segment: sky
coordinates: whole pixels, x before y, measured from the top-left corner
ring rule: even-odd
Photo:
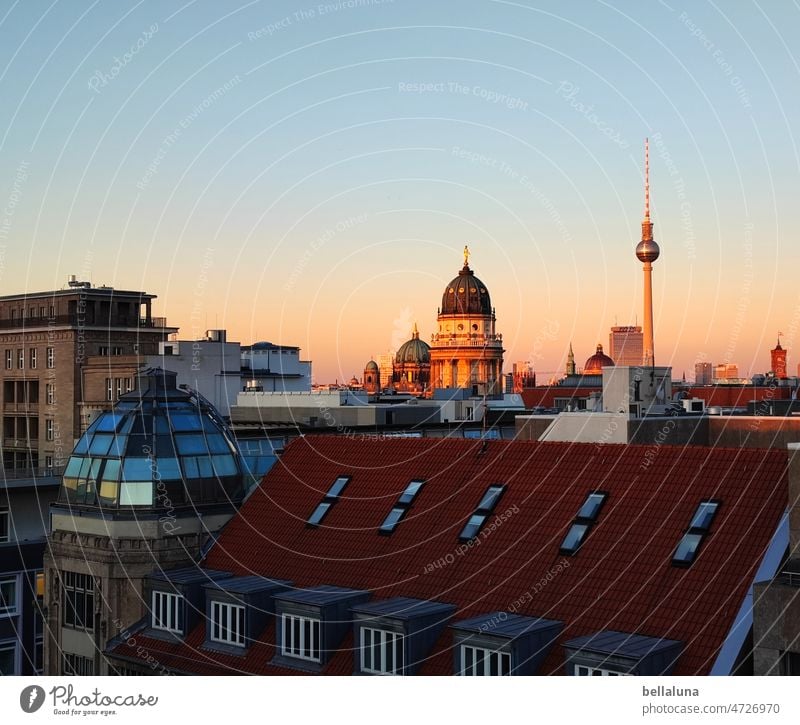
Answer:
[[[164,315],[189,340],[212,328],[227,328],[230,339],[299,345],[320,383],[360,376],[366,361],[400,345],[417,322],[423,340],[434,332],[442,291],[461,266],[463,245],[470,244],[472,267],[491,293],[507,362],[530,361],[542,380],[563,369],[570,341],[580,365],[608,335],[610,325],[642,323],[642,269],[634,254],[643,212],[643,143],[650,137],[652,213],[661,254],[653,272],[656,362],[692,379],[695,362],[737,362],[742,375],[769,370],[769,352],[780,330],[792,373],[799,362],[800,290],[795,280],[798,263],[800,68],[794,41],[800,29],[800,8],[785,2],[592,1],[404,0],[117,2],[2,0],[0,6],[0,273],[1,294],[62,288],[71,274],[92,282],[157,294],[153,314]]]

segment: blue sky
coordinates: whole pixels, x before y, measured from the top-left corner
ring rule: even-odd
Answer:
[[[633,254],[642,214],[642,143],[650,135],[654,231],[663,251],[654,272],[657,361],[690,374],[695,360],[738,362],[743,373],[765,371],[778,329],[791,350],[800,316],[795,270],[798,260],[798,58],[792,53],[800,15],[792,3],[713,2],[368,2],[62,2],[0,2],[0,282],[6,293],[60,287],[70,274],[159,294],[157,308],[189,336],[223,325],[245,343],[261,338],[302,346],[319,380],[350,378],[367,360],[406,338],[415,320],[424,338],[433,333],[442,288],[460,266],[462,246],[471,244],[473,268],[489,287],[510,362],[531,359],[544,377],[562,369],[570,339],[579,358],[588,357],[613,325],[641,319],[641,269]]]

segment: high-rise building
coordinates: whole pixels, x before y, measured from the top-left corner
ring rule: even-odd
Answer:
[[[722,381],[724,382],[738,380],[739,374],[738,365],[733,363],[723,363],[715,365],[714,369],[714,374],[713,381]]]
[[[142,356],[158,353],[158,344],[178,329],[168,327],[165,319],[152,316],[151,304],[155,296],[138,291],[124,291],[77,281],[73,275],[66,289],[44,292],[0,296],[0,353],[2,357],[2,402],[3,412],[2,445],[4,469],[54,469],[69,454],[77,438],[100,411],[110,409],[114,402],[133,387]]]
[[[771,350],[771,370],[777,379],[785,379],[788,377],[787,372],[787,351],[783,349],[780,343],[780,334],[779,334],[776,347]]]
[[[616,365],[639,366],[643,363],[643,335],[641,326],[613,326],[610,331],[609,338],[609,356],[614,360]]]
[[[646,138],[645,143],[645,201],[644,218],[642,224],[642,239],[636,248],[636,256],[643,263],[644,281],[643,355],[641,362],[644,366],[651,367],[655,365],[654,356],[653,312],[652,297],[652,263],[657,260],[660,254],[660,248],[653,238],[653,225],[650,218],[649,154],[649,143]]]
[[[695,385],[711,385],[714,375],[714,367],[712,363],[708,362],[699,362],[695,364]]]

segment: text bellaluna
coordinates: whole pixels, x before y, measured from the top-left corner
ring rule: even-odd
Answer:
[[[699,689],[695,688],[683,688],[679,687],[658,685],[658,686],[649,688],[643,685],[643,696],[657,697],[664,696],[685,696],[699,697]]]

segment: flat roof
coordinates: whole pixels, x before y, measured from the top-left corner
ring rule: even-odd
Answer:
[[[599,632],[575,638],[564,643],[565,647],[594,652],[605,655],[615,655],[637,659],[641,659],[653,653],[682,646],[680,641],[653,637],[609,630]]]
[[[455,605],[432,600],[427,600],[405,597],[396,597],[388,600],[381,600],[362,604],[351,607],[354,612],[378,617],[382,616],[405,620],[434,615],[448,615],[456,609]]]

